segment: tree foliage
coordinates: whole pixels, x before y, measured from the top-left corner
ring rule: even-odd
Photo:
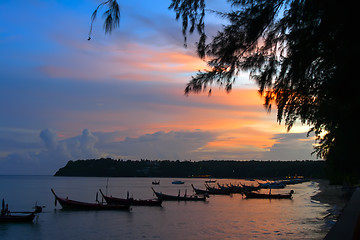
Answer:
[[[103,159],[96,159],[69,161],[64,167],[59,169],[54,176],[85,176],[108,177],[191,177],[211,175],[214,178],[284,178],[287,176],[303,176],[306,178],[324,178],[324,161],[228,161],[224,160],[212,161],[203,161],[195,162],[189,161],[149,160],[132,161],[130,160],[114,160],[109,158]]]
[[[96,19],[98,11],[102,6],[107,6],[108,9],[103,13],[103,18],[105,19],[103,27],[106,34],[111,33],[115,28],[119,26],[120,20],[120,9],[118,4],[116,0],[110,0],[100,3],[98,6],[94,11],[91,17],[91,24],[89,33],[88,40],[91,40],[91,36],[92,32],[93,24]]]

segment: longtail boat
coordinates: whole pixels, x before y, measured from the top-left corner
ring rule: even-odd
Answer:
[[[191,184],[191,185],[193,189],[196,194],[209,194],[209,192],[210,191],[206,190],[195,188],[193,184]]]
[[[4,199],[3,201],[2,208],[0,216],[0,223],[19,223],[32,222],[36,215],[36,214],[41,212],[42,211],[42,207],[38,206],[35,206],[35,211],[31,212],[12,212],[7,209],[7,206],[5,209],[4,204],[5,206]]]
[[[102,191],[103,190],[99,189],[100,193],[107,203],[108,204],[124,205],[141,206],[161,206],[162,202],[162,200],[156,199],[148,199],[144,200],[131,198],[119,198],[110,196],[106,196]]]
[[[243,193],[243,189],[239,184],[235,185],[231,183],[227,185],[227,187],[231,193]]]
[[[258,183],[260,187],[260,188],[271,189],[281,189],[286,187],[286,183],[281,181],[276,181],[274,182]]]
[[[58,197],[55,193],[53,189],[51,189],[52,192],[55,197],[55,207],[58,201],[62,207],[62,208],[66,209],[81,210],[127,210],[131,209],[129,204],[120,205],[116,204],[116,205],[111,204],[93,203],[82,202],[78,201],[70,200],[68,198],[64,198]]]
[[[205,183],[216,183],[217,180],[211,180],[211,178],[208,179],[210,180],[205,180]]]
[[[212,187],[208,184],[205,184],[206,189],[208,190],[209,194],[216,195],[230,195],[231,193],[230,189],[226,188],[220,188]]]
[[[292,194],[295,192],[292,190],[287,194],[270,194],[272,193],[267,194],[251,192],[245,191],[244,193],[247,199],[248,198],[266,199],[292,199]]]
[[[230,184],[226,184],[226,187],[223,183],[223,185],[220,185],[218,182],[217,184],[219,189],[220,189],[225,192],[228,192],[232,194],[237,193],[242,193],[243,191],[242,187],[237,185]]]
[[[0,223],[7,223],[24,222],[32,222],[35,217],[36,216],[34,212],[16,212],[16,215],[13,214],[15,213],[11,213],[4,215],[0,215]]]
[[[206,196],[205,195],[201,196],[195,195],[186,195],[180,196],[180,194],[176,196],[177,195],[172,195],[164,194],[160,192],[157,192],[152,188],[153,191],[159,200],[168,201],[204,201],[206,200]]]
[[[160,184],[160,180],[154,180],[153,182],[152,180],[152,185],[159,185]]]
[[[208,185],[206,185],[207,190],[199,189],[194,187],[192,183],[191,185],[196,194],[200,194],[215,195],[230,195],[230,191],[216,188],[211,187]]]
[[[240,184],[242,187],[244,192],[249,192],[256,191],[260,190],[260,185],[256,186],[243,184],[240,183]]]
[[[176,180],[171,182],[173,183],[171,184],[184,184],[185,182],[184,181]]]

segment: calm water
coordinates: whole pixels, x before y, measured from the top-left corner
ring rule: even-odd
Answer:
[[[162,207],[132,207],[131,212],[113,211],[63,211],[60,206],[54,207],[54,198],[49,189],[53,188],[58,195],[76,200],[94,202],[96,191],[101,187],[105,193],[108,181],[108,194],[126,198],[126,190],[136,198],[153,198],[151,187],[152,178],[108,178],[94,178],[72,177],[32,176],[0,176],[0,199],[4,198],[9,205],[9,209],[15,211],[29,211],[36,203],[47,206],[34,223],[22,224],[0,224],[0,239],[24,239],[29,240],[34,239],[84,239],[88,240],[109,239],[251,239],[322,239],[329,229],[321,218],[331,206],[313,201],[309,198],[318,191],[318,184],[314,182],[306,182],[301,184],[289,186],[282,190],[272,190],[280,192],[287,192],[292,188],[295,192],[293,200],[275,200],[243,199],[239,193],[232,196],[211,196],[207,202],[163,202]],[[177,194],[179,189],[183,194],[186,188],[188,193],[192,193],[190,183],[203,189],[204,179],[177,179],[185,181],[185,185],[171,185],[173,179],[161,179],[160,185],[153,188],[164,193]],[[246,182],[245,180],[221,179],[219,183],[229,183]]]

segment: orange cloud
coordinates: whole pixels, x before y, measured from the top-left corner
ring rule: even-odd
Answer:
[[[130,44],[125,48],[115,50],[111,50],[114,52],[114,63],[113,67],[122,71],[115,75],[117,79],[121,79],[123,77],[133,77],[138,81],[148,81],[149,78],[153,79],[153,75],[158,78],[153,80],[172,82],[181,76],[181,80],[184,81],[184,74],[188,74],[189,76],[198,70],[202,70],[206,68],[206,63],[185,49],[175,49],[158,48],[154,49],[137,44]]]
[[[216,132],[218,137],[214,140],[208,143],[204,148],[221,151],[238,149],[251,146],[255,149],[265,149],[270,147],[276,142],[272,137],[274,133],[284,132],[284,127],[277,124],[273,115],[268,115],[262,105],[262,101],[255,90],[242,90],[238,89],[229,94],[219,93],[209,97],[203,96],[189,97],[185,99],[185,104],[181,105],[155,104],[149,104],[150,108],[155,110],[162,120],[147,124],[146,129],[151,129],[151,132],[159,131],[180,130],[190,130],[199,129],[203,131],[209,131]],[[171,116],[163,116],[162,112],[165,114],[171,112]]]
[[[70,52],[65,55],[61,55],[47,59],[45,65],[39,68],[40,71],[53,78],[67,78],[96,81],[104,81],[104,79],[110,79],[127,80],[178,83],[183,82],[198,70],[206,68],[206,63],[183,48],[174,49],[144,46],[139,44],[128,44],[125,46],[116,46],[112,45],[107,47],[94,45],[86,45],[86,47],[69,45],[75,48],[73,52]]]

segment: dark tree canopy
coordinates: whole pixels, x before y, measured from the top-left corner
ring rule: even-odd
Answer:
[[[143,159],[135,161],[127,160],[114,160],[109,158],[96,159],[69,161],[66,165],[58,170],[54,176],[85,176],[108,177],[175,177],[179,178],[190,177],[196,177],[229,178],[260,178],[283,179],[289,176],[302,176],[306,178],[324,178],[324,161],[253,161],[239,161],[217,160],[204,161],[194,162],[190,161],[150,160]]]
[[[310,131],[316,134],[318,143],[315,147],[315,151],[318,156],[327,160],[327,171],[331,180],[335,183],[359,179],[360,171],[357,148],[359,130],[356,114],[360,102],[357,93],[359,83],[356,66],[359,49],[356,43],[356,20],[355,6],[349,1],[325,0],[227,0],[231,6],[231,11],[217,13],[229,22],[208,42],[205,28],[206,0],[172,0],[169,8],[175,11],[177,20],[181,18],[185,40],[188,32],[192,33],[196,30],[200,36],[197,45],[199,57],[207,60],[209,68],[192,77],[185,90],[185,94],[196,93],[211,89],[212,84],[224,86],[226,91],[230,91],[239,71],[249,71],[251,78],[255,80],[259,87],[259,92],[264,98],[265,107],[270,111],[274,104],[277,108],[277,120],[285,123],[289,131],[297,120],[312,127]]]

